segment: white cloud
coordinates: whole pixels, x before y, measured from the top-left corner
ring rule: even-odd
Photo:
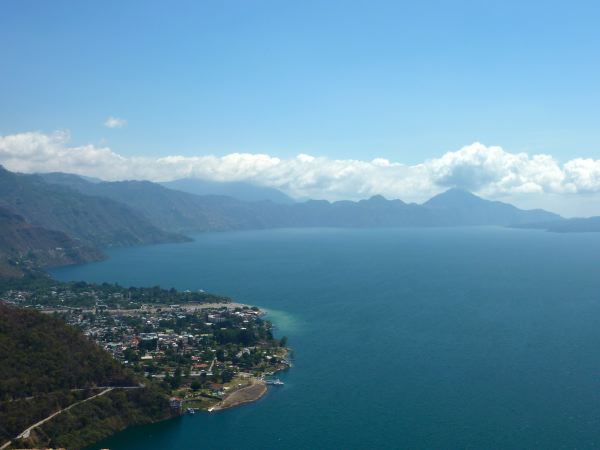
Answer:
[[[297,198],[344,199],[359,199],[378,194],[407,201],[422,201],[450,187],[463,187],[488,198],[508,199],[529,205],[531,199],[562,199],[566,202],[575,195],[593,197],[600,194],[600,160],[577,158],[562,164],[550,155],[542,154],[511,153],[499,147],[475,143],[415,165],[408,165],[379,158],[368,161],[346,159],[340,160],[302,154],[292,158],[284,159],[264,154],[234,153],[220,157],[211,155],[187,156],[172,155],[159,158],[121,156],[107,147],[90,145],[72,146],[68,132],[58,131],[50,134],[34,132],[0,136],[0,163],[10,170],[24,172],[64,171],[111,180],[142,179],[165,181],[185,177],[198,177],[220,181],[247,181],[278,188]],[[559,201],[554,209],[561,212]]]
[[[104,123],[104,126],[108,128],[120,128],[124,127],[127,123],[125,119],[109,116]]]

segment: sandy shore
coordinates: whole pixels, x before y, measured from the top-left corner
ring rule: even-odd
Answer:
[[[222,401],[208,410],[209,412],[222,410],[234,407],[243,404],[253,402],[261,398],[267,391],[267,387],[264,381],[255,380],[252,385],[244,387],[235,391],[230,394]]]

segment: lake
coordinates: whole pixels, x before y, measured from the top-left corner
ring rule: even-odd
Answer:
[[[297,229],[199,234],[194,242],[112,250],[107,261],[53,270],[58,279],[197,289],[228,295],[238,301],[266,308],[279,336],[287,335],[294,352],[294,368],[280,376],[286,385],[272,388],[259,402],[223,412],[185,416],[158,424],[128,429],[92,447],[118,449],[317,449],[596,448],[600,446],[600,234],[555,234],[531,230],[515,230],[491,227],[442,229]]]

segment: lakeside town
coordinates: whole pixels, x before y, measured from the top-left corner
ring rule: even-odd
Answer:
[[[176,413],[194,413],[199,410],[216,411],[259,399],[266,392],[268,384],[283,384],[273,375],[291,366],[286,337],[275,339],[272,325],[258,308],[234,303],[224,297],[214,296],[203,291],[180,291],[155,288],[125,288],[112,284],[62,283],[53,281],[16,287],[0,292],[0,301],[20,307],[37,309],[43,313],[58,316],[71,326],[76,327],[125,366],[149,382],[158,384],[171,393],[171,408]]]

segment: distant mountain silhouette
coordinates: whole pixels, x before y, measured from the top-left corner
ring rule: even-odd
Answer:
[[[127,206],[160,229],[175,232],[219,231],[240,229],[265,228],[259,203],[245,202],[224,196],[200,196],[181,191],[170,189],[160,184],[145,181],[89,182],[75,175],[51,173],[41,175],[46,181],[68,187],[86,195],[109,199]],[[261,203],[268,207],[277,208],[279,205],[266,201]]]
[[[102,252],[72,238],[60,231],[50,230],[27,223],[24,218],[0,206],[0,276],[8,270],[18,275],[24,267],[47,267],[93,261],[103,258]]]
[[[311,200],[300,203],[278,203],[271,200],[243,201],[229,196],[192,194],[147,181],[104,182],[64,173],[26,175],[9,172],[0,166],[0,230],[5,234],[0,241],[0,259],[34,257],[42,266],[98,259],[101,255],[100,249],[105,247],[181,241],[186,239],[181,233],[290,227],[423,227],[492,225],[537,227],[557,231],[600,231],[600,218],[565,221],[558,215],[542,210],[522,210],[506,203],[485,200],[464,190],[451,189],[420,205],[399,200],[387,200],[379,195],[360,201],[337,201]]]
[[[423,204],[424,207],[438,213],[441,220],[446,220],[448,225],[513,225],[533,222],[554,221],[562,219],[559,215],[539,209],[531,210],[521,210],[512,205],[496,201],[485,200],[465,190],[453,188],[432,198]]]
[[[154,225],[165,230],[181,232],[216,230],[257,229],[261,228],[326,226],[339,227],[457,226],[466,225],[506,225],[559,220],[561,216],[541,210],[524,211],[508,204],[485,200],[466,191],[452,189],[433,198],[422,205],[408,204],[400,200],[387,200],[382,196],[378,195],[366,200],[333,202],[310,200],[305,202],[285,204],[268,201],[247,202],[227,196],[205,195],[201,196],[167,188],[163,185],[144,181],[133,181],[90,183],[76,176],[65,174],[41,175],[48,181],[67,185],[87,195],[105,197],[122,203],[141,214]]]
[[[166,231],[154,226],[137,212],[122,203],[103,197],[86,195],[69,187],[48,183],[40,176],[11,173],[0,166],[0,206],[13,213],[22,217],[31,225],[62,232],[86,245],[101,247],[157,243],[183,239],[185,238]],[[82,183],[90,183],[82,179]]]
[[[168,188],[198,195],[210,195],[227,196],[244,201],[263,201],[267,200],[275,203],[288,204],[295,203],[292,199],[278,189],[260,186],[254,184],[243,182],[220,182],[195,178],[187,178],[161,183],[159,183]]]

